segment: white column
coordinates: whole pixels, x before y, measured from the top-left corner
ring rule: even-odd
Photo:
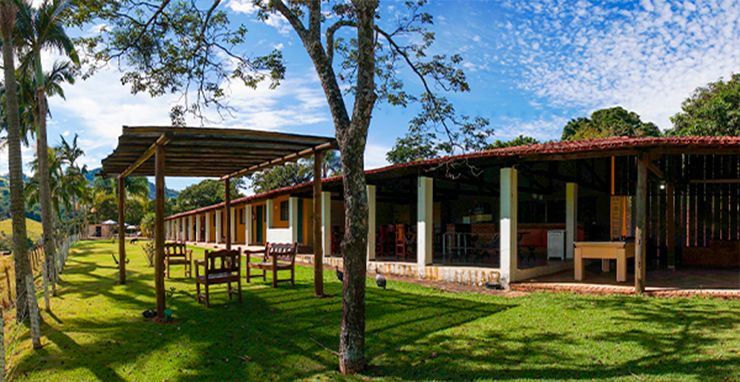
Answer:
[[[244,208],[245,208],[244,212],[245,226],[245,245],[247,246],[250,244],[252,231],[252,207],[250,204],[246,204]]]
[[[515,281],[516,277],[518,254],[518,241],[517,222],[518,187],[517,170],[513,168],[501,168],[500,173],[500,279],[503,286],[508,288],[511,281]]]
[[[291,242],[293,243],[297,242],[298,236],[298,226],[299,228],[298,219],[298,198],[290,196],[289,199],[289,228],[291,236]]]
[[[205,221],[205,237],[204,241],[207,242],[211,241],[210,240],[211,222],[211,212],[209,211],[204,213],[206,218]]]
[[[189,217],[188,215],[188,240],[191,241],[195,241],[194,222],[195,217],[194,215],[190,215]]]
[[[366,185],[368,204],[368,222],[367,245],[367,259],[372,262],[376,257],[375,235],[376,236],[376,185]]]
[[[568,259],[574,259],[574,243],[577,237],[577,210],[578,188],[577,183],[570,183],[566,183],[566,246],[565,257]]]
[[[195,240],[196,242],[200,242],[202,238],[201,237],[201,216],[199,215],[195,215],[196,222],[195,226],[196,226],[195,230],[196,230],[195,236]]]
[[[332,255],[331,240],[331,192],[323,191],[321,193],[321,227],[323,255],[326,257]]]
[[[216,233],[215,242],[217,243],[221,243],[222,235],[221,229],[222,225],[221,220],[222,210],[216,210],[215,212],[214,210],[216,226],[215,229],[215,235]]]
[[[183,222],[184,218],[182,217],[178,219],[178,241],[184,241],[184,224]]]
[[[230,211],[230,220],[231,226],[229,227],[230,229],[230,233],[232,242],[233,244],[236,240],[236,229],[237,223],[235,219],[236,213],[235,215],[236,208],[231,206]]]
[[[266,225],[267,229],[268,229],[272,228],[273,222],[273,201],[272,199],[268,199],[266,200],[265,209],[265,215]]]
[[[433,178],[420,176],[418,179],[417,196],[417,270],[420,278],[425,277],[425,266],[432,264],[433,248],[433,242],[432,238],[433,232]]]

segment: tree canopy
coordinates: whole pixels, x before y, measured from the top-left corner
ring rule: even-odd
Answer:
[[[565,141],[602,138],[617,136],[642,137],[647,137],[651,136],[656,137],[662,135],[659,129],[653,122],[643,122],[638,114],[618,106],[616,107],[601,109],[593,112],[589,118],[582,117],[570,120],[564,127],[561,139]]]
[[[682,111],[674,115],[671,119],[674,126],[667,134],[680,136],[691,135],[703,135],[716,136],[721,135],[740,136],[740,73],[736,73],[727,81],[720,80],[710,83],[706,86],[697,88],[692,95],[682,103]]]
[[[293,163],[287,163],[283,165],[274,167],[250,176],[252,190],[256,193],[260,193],[284,187],[288,187],[307,182],[313,179],[313,158],[309,158]],[[322,178],[337,174],[341,172],[339,158],[336,151],[326,151],[322,160]]]
[[[224,182],[212,179],[206,179],[196,184],[188,186],[179,193],[172,207],[173,212],[177,213],[211,205],[223,202],[225,194]],[[230,184],[231,192],[230,192],[232,199],[242,196],[238,189],[243,186],[243,180],[240,178],[232,180]]]
[[[533,137],[529,136],[522,135],[518,135],[518,136],[512,139],[507,141],[497,140],[488,146],[488,149],[493,149],[518,146],[538,144],[542,142]]]

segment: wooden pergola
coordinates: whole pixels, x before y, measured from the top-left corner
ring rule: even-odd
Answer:
[[[124,126],[117,146],[111,155],[102,160],[102,176],[116,176],[118,192],[119,283],[124,284],[126,280],[125,257],[125,224],[124,220],[125,198],[124,179],[129,176],[154,176],[156,185],[155,202],[155,283],[158,317],[163,317],[165,305],[164,268],[164,250],[165,236],[164,227],[165,177],[215,177],[221,179],[225,186],[224,203],[226,226],[230,228],[230,179],[243,176],[306,157],[314,156],[314,180],[313,185],[315,292],[318,296],[323,295],[323,279],[320,214],[321,174],[322,152],[337,148],[335,139],[331,137],[304,135],[241,129],[178,127],[160,126]],[[231,249],[231,229],[225,231],[226,248]]]

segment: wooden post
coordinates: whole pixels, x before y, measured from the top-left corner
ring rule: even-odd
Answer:
[[[637,181],[635,201],[636,209],[635,248],[635,291],[640,294],[644,293],[645,287],[646,245],[647,221],[646,217],[647,199],[647,160],[643,155],[639,155],[637,162]]]
[[[117,180],[118,202],[118,232],[119,270],[119,284],[126,284],[126,269],[125,234],[125,189],[124,184],[126,179],[122,177],[118,177]]]
[[[323,250],[322,246],[321,207],[321,198],[322,156],[322,152],[317,151],[314,156],[314,162],[313,173],[314,177],[313,184],[313,236],[314,258],[314,286],[315,296],[319,297],[323,296]]]
[[[231,206],[230,183],[230,178],[226,178],[224,181],[225,191],[224,215],[225,223],[225,234],[226,250],[231,250],[231,240],[232,242],[231,233],[231,216],[230,212]]]
[[[155,243],[155,283],[157,318],[164,320],[164,311],[166,306],[165,299],[164,270],[164,225],[165,185],[164,181],[165,163],[165,151],[163,145],[157,145],[155,156],[155,225],[154,229]]]
[[[675,231],[677,219],[675,215],[675,188],[672,182],[666,184],[666,226],[667,248],[667,265],[670,270],[675,270],[676,239]]]

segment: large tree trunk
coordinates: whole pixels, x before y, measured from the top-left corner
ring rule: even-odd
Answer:
[[[19,109],[18,102],[12,36],[15,23],[16,9],[15,5],[9,1],[1,1],[0,6],[0,31],[2,35],[3,44],[2,49],[3,53],[4,75],[6,98],[6,114],[8,130],[7,140],[8,144],[10,189],[13,241],[13,252],[16,280],[16,320],[20,322],[29,316],[28,309],[26,283],[26,275],[31,274],[31,266],[28,254],[25,218],[25,208],[23,194],[22,163],[20,135]]]
[[[47,111],[44,87],[44,76],[40,61],[40,55],[37,51],[35,55],[37,87],[36,96],[38,105],[37,116],[37,146],[39,199],[41,210],[43,237],[43,243],[45,256],[46,272],[44,283],[44,290],[45,298],[48,302],[48,284],[50,280],[55,294],[56,294],[55,280],[53,279],[54,271],[54,254],[55,250],[54,231],[54,220],[52,214],[52,205],[49,176],[48,150],[46,124]]]
[[[364,344],[365,328],[365,291],[368,220],[368,211],[364,165],[364,155],[368,130],[376,97],[374,79],[375,64],[374,19],[377,1],[358,0],[354,2],[357,14],[358,52],[357,84],[352,119],[348,130],[337,131],[337,137],[342,155],[343,181],[345,205],[345,235],[341,246],[344,259],[345,276],[343,287],[343,308],[340,337],[339,361],[340,371],[345,374],[358,372],[365,368]]]

